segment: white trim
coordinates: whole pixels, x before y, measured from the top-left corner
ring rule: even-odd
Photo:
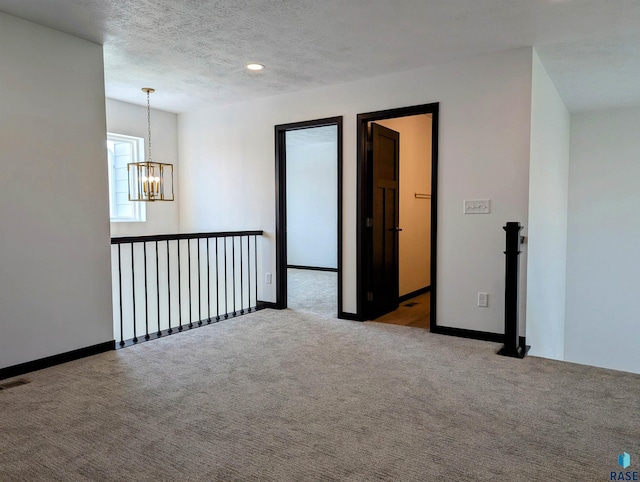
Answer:
[[[113,216],[117,210],[116,201],[115,171],[116,167],[113,151],[109,147],[109,142],[117,142],[130,144],[132,148],[132,155],[129,162],[134,163],[144,159],[144,139],[142,138],[112,133],[107,133],[108,169],[109,181],[110,222],[146,222],[146,206],[144,202],[139,202],[127,201],[132,205],[133,211],[133,216]]]

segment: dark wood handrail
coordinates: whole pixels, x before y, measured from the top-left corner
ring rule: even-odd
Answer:
[[[174,234],[156,235],[138,236],[116,237],[111,237],[111,244],[118,244],[135,243],[191,239],[214,238],[237,236],[259,236],[263,235],[263,230],[256,230],[254,231],[241,231],[221,232],[199,233],[188,233]]]

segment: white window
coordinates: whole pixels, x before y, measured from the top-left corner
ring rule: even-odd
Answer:
[[[146,218],[146,207],[144,202],[134,202],[128,200],[128,179],[127,164],[144,161],[144,139],[117,134],[107,133],[107,140],[109,171],[109,184],[110,214],[111,222],[144,222]]]

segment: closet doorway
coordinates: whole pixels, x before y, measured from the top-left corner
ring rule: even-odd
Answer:
[[[362,320],[372,320],[428,328],[435,326],[437,197],[438,103],[368,113],[358,115],[358,194],[357,265],[358,316]]]

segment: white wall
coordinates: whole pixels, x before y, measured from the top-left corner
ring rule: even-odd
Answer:
[[[569,197],[565,345],[565,360],[632,372],[640,374],[640,298],[638,291],[640,220],[636,208],[640,203],[640,190],[638,186],[640,175],[640,137],[637,130],[640,125],[640,107],[572,115]]]
[[[294,265],[337,269],[337,140],[336,142],[308,143],[292,145],[287,142],[286,155],[287,199],[287,264]],[[290,134],[296,133],[287,131],[287,140]]]
[[[111,224],[111,236],[136,236],[156,234],[171,234],[179,232],[179,206],[180,198],[177,178],[179,174],[178,158],[177,115],[163,111],[152,109],[151,114],[152,138],[152,156],[154,161],[174,164],[174,188],[175,200],[171,202],[162,202],[146,203],[146,222],[142,223],[120,222]],[[148,155],[148,144],[147,111],[145,107],[114,100],[106,99],[106,106],[107,132],[145,138],[145,155]],[[146,94],[140,92],[141,100]],[[150,101],[153,105],[153,93]]]
[[[112,318],[103,59],[101,46],[5,15],[0,14],[0,222],[0,368],[14,365],[113,340]]]
[[[531,355],[562,360],[564,355],[564,332],[567,232],[568,186],[570,139],[570,117],[555,87],[535,52],[533,58],[532,93],[531,151],[529,186],[529,200],[527,304],[526,329],[527,343],[531,345]]]
[[[503,332],[504,282],[504,239],[502,227],[506,221],[520,221],[527,225],[532,49],[524,48],[397,74],[258,100],[253,102],[215,107],[179,116],[181,173],[180,180],[181,193],[180,216],[181,230],[265,229],[262,271],[275,273],[275,232],[274,125],[339,115],[344,115],[344,206],[343,217],[344,311],[356,312],[356,114],[365,112],[440,101],[438,244],[438,320],[439,325],[496,332]],[[491,215],[463,216],[462,206],[465,199],[491,198],[493,210]],[[260,284],[261,300],[275,301],[275,285]],[[477,308],[477,291],[490,292],[489,308]],[[224,179],[225,183],[214,190],[210,189],[209,179]]]
[[[399,225],[403,229],[399,236],[399,295],[401,296],[430,286],[430,253],[431,199],[416,198],[415,193],[431,194],[432,115],[418,115],[377,121],[375,122],[400,133]]]

